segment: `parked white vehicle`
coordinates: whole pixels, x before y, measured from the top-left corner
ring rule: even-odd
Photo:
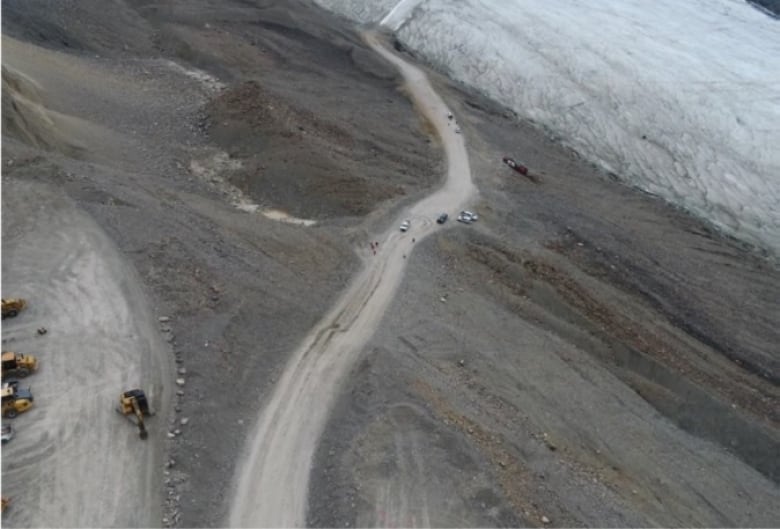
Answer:
[[[458,221],[469,224],[478,220],[478,215],[472,212],[468,211],[461,211],[457,219]]]
[[[2,444],[6,444],[12,440],[15,434],[15,432],[11,424],[2,424]]]
[[[406,232],[410,227],[410,221],[408,220],[404,220],[400,226],[400,231],[402,232]]]

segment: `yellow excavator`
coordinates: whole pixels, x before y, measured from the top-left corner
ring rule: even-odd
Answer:
[[[120,404],[117,411],[139,426],[139,436],[143,441],[149,436],[144,423],[144,416],[152,416],[154,414],[149,405],[148,400],[143,390],[135,389],[123,392],[120,396]]]
[[[19,298],[1,298],[2,306],[2,319],[5,319],[7,317],[15,317],[20,311],[24,309],[26,305],[26,300]]]
[[[23,378],[35,372],[38,368],[38,362],[36,357],[30,354],[22,354],[9,351],[2,351],[0,358],[0,363],[2,378],[4,379],[8,376]]]
[[[0,395],[2,398],[2,417],[11,419],[16,417],[20,413],[27,411],[33,406],[34,399],[29,388],[25,389],[18,387],[18,383],[4,383],[0,389]]]

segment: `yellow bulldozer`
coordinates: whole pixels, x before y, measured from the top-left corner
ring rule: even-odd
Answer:
[[[2,417],[7,418],[15,418],[18,414],[29,410],[33,404],[33,397],[29,388],[27,389],[18,388],[18,384],[3,384],[0,390],[0,395],[2,398]]]
[[[152,416],[154,415],[144,391],[139,389],[134,389],[125,392],[120,395],[120,404],[117,411],[126,417],[137,425],[139,429],[139,436],[144,441],[148,436],[144,421],[144,416]]]
[[[2,369],[2,378],[4,379],[8,376],[23,378],[35,372],[38,367],[38,362],[35,356],[28,354],[22,354],[9,351],[3,351],[0,360],[0,365]]]
[[[14,317],[26,307],[26,300],[19,298],[2,298],[2,319],[5,319],[7,317]]]

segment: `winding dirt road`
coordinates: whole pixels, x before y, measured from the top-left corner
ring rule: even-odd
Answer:
[[[341,381],[354,363],[379,324],[403,277],[407,256],[412,250],[412,238],[420,240],[436,229],[435,217],[441,212],[456,213],[475,193],[463,137],[455,132],[456,124],[447,118],[449,110],[433,89],[424,73],[386,49],[372,33],[363,36],[374,50],[397,67],[405,79],[405,84],[417,107],[436,128],[444,146],[448,164],[446,180],[440,189],[412,206],[379,240],[380,248],[376,256],[367,254],[365,266],[333,308],[310,333],[295,353],[262,411],[246,451],[246,462],[240,466],[236,491],[228,522],[230,527],[301,527],[305,525],[308,487],[312,458]],[[411,219],[411,229],[404,235],[396,228],[403,218]]]

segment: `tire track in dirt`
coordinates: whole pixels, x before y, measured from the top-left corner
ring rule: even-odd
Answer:
[[[13,180],[4,183],[5,190],[13,199],[3,200],[4,233],[22,233],[4,244],[3,286],[29,301],[28,309],[3,325],[3,348],[38,355],[40,371],[22,381],[22,386],[31,386],[35,399],[33,408],[12,421],[17,435],[3,450],[2,472],[4,493],[13,498],[12,506],[4,516],[4,527],[144,527],[156,524],[160,518],[163,425],[157,417],[150,420],[151,438],[144,443],[138,439],[137,429],[114,411],[121,390],[143,386],[157,409],[166,412],[168,398],[162,386],[171,373],[139,281],[102,229],[73,203],[48,186]],[[49,332],[39,337],[35,330],[44,325]]]
[[[447,177],[438,190],[409,208],[379,239],[380,249],[376,255],[365,254],[365,266],[331,310],[317,325],[294,354],[261,412],[245,452],[246,461],[239,465],[235,492],[228,523],[232,527],[269,527],[304,526],[312,458],[340,384],[377,328],[403,277],[407,256],[413,249],[412,237],[420,241],[437,228],[432,219],[442,211],[456,211],[475,195],[463,136],[455,132],[456,124],[447,119],[449,110],[431,86],[424,73],[389,51],[374,34],[366,33],[363,38],[375,51],[398,68],[418,110],[436,129],[442,141],[448,164]],[[402,234],[395,230],[402,218],[413,219],[410,232]]]

